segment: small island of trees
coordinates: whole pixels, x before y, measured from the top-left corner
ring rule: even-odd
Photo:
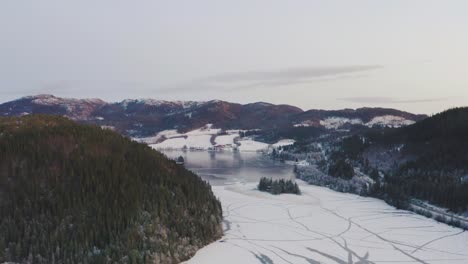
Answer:
[[[266,192],[268,192],[275,195],[285,193],[297,194],[301,194],[301,192],[297,184],[291,180],[287,180],[281,179],[277,180],[273,180],[270,178],[262,177],[258,185],[258,190]]]
[[[181,156],[179,156],[176,161],[177,164],[184,164],[185,161],[183,157]]]

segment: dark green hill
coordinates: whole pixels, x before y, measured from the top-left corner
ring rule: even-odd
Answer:
[[[114,132],[97,127],[80,125],[65,118],[48,116],[27,116],[15,118],[0,118],[0,263],[7,261],[26,263],[174,263],[188,258],[198,249],[221,236],[222,209],[219,202],[214,196],[209,185],[194,174],[145,145],[134,142]]]
[[[468,210],[468,107],[451,109],[427,118],[410,126],[397,129],[390,129],[367,135],[372,143],[368,147],[380,148],[381,153],[394,151],[395,146],[402,146],[394,161],[397,166],[389,172],[385,180],[385,193],[395,197],[412,197],[429,201],[435,204],[447,207],[456,212],[463,212]]]
[[[448,141],[455,140],[461,140],[468,141],[468,107],[463,107],[461,108],[454,108],[437,114],[414,124],[414,125],[402,128],[400,132],[402,134],[406,134],[408,139],[417,142],[439,140],[444,140]]]
[[[435,115],[418,122],[410,126],[394,129],[383,130],[377,133],[368,135],[374,144],[387,145],[401,144],[403,146],[402,151],[403,155],[410,157],[412,163],[423,163],[425,169],[430,170],[434,169],[455,170],[468,170],[468,108],[454,108]]]

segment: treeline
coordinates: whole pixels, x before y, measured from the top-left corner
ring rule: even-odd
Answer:
[[[408,169],[407,163],[397,171],[386,176],[384,184],[374,191],[380,193],[387,197],[395,204],[403,207],[410,198],[416,198],[421,200],[428,201],[434,204],[447,208],[456,213],[462,213],[468,211],[468,182],[463,182],[461,179],[464,174],[460,174],[460,171],[452,170],[447,171],[439,170],[428,170],[422,165],[420,167]]]
[[[79,125],[65,118],[46,116],[27,116],[19,118],[0,118],[0,262],[35,263],[177,263],[190,257],[201,247],[222,236],[222,212],[220,203],[213,195],[210,185],[191,172],[143,144],[139,144],[111,131],[92,126]]]
[[[284,193],[297,194],[301,194],[299,187],[296,183],[291,180],[287,180],[281,179],[277,180],[273,180],[270,178],[262,177],[259,182],[258,187],[257,185],[258,190],[271,193],[272,194],[276,195]]]

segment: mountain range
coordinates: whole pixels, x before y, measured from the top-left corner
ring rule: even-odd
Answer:
[[[100,99],[84,99],[62,98],[44,94],[33,96],[27,96],[0,105],[0,116],[19,116],[33,114],[47,114],[64,116],[79,122],[104,126],[115,130],[124,135],[132,137],[145,137],[154,135],[162,130],[175,129],[184,132],[202,127],[207,124],[213,124],[214,127],[224,129],[260,129],[264,130],[273,129],[282,129],[292,127],[316,127],[330,129],[338,129],[353,125],[398,127],[414,123],[425,118],[425,115],[419,115],[388,108],[368,108],[333,110],[303,110],[294,106],[282,104],[278,105],[262,102],[242,104],[216,100],[199,102],[195,101],[169,101],[150,99],[127,99],[120,102],[106,102]]]

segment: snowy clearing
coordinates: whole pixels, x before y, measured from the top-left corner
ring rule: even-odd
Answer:
[[[216,137],[215,140],[216,145],[235,145],[234,139],[239,137],[239,134],[235,134],[221,135]]]
[[[391,127],[395,128],[414,124],[415,122],[411,120],[408,120],[402,117],[389,115],[384,115],[386,116],[381,116],[375,117],[370,121],[366,124],[366,126],[371,127],[375,125],[382,126]]]
[[[136,141],[148,144],[154,144],[158,143],[158,141],[165,139],[171,139],[169,138],[180,137],[184,135],[179,133],[174,129],[172,130],[165,130],[158,133],[154,136],[141,138],[135,138]]]
[[[295,142],[295,140],[291,139],[281,139],[283,140],[279,140],[278,142],[271,145],[272,147],[276,148],[284,146],[293,145]]]
[[[265,150],[267,149],[269,145],[268,144],[252,140],[253,139],[241,139],[243,140],[239,140],[240,146],[237,148],[241,151],[251,151],[253,152]]]
[[[370,127],[374,126],[374,125],[386,127],[393,127],[393,128],[405,126],[410,125],[415,123],[414,121],[405,119],[405,118],[399,116],[387,115],[382,116],[377,116],[373,118],[369,122],[365,123],[360,119],[357,118],[353,119],[342,117],[330,117],[320,121],[320,125],[321,125],[328,129],[338,129],[346,124],[357,125],[364,125]],[[304,123],[293,125],[296,126],[309,126],[308,123],[302,122]]]
[[[337,129],[344,125],[345,124],[363,124],[362,120],[360,119],[352,119],[341,117],[331,117],[320,121],[320,124],[326,128],[329,129]]]
[[[204,126],[204,127],[187,132],[185,135],[189,136],[202,135],[216,135],[220,133],[221,131],[221,129],[212,128],[213,125],[212,124],[208,124]]]
[[[255,183],[213,186],[214,193],[220,198],[223,206],[225,235],[222,239],[203,248],[187,263],[207,264],[214,263],[325,263],[385,263],[389,262],[404,263],[468,263],[468,233],[463,231],[407,211],[398,210],[377,199],[362,197],[350,194],[339,193],[320,187],[306,185],[301,182],[300,187],[303,195],[299,196],[286,194],[275,196],[254,190]]]
[[[212,136],[210,135],[197,135],[195,136],[184,136],[173,138],[168,139],[160,143],[156,144],[150,144],[150,146],[156,149],[195,149],[204,150],[208,149],[212,147],[212,145],[210,141]]]
[[[240,134],[238,134],[244,130],[228,130],[223,133],[222,129],[213,128],[212,124],[208,124],[200,128],[184,133],[180,133],[175,130],[165,130],[160,132],[154,136],[143,138],[135,138],[136,141],[148,144],[150,146],[155,149],[162,150],[175,150],[182,149],[205,150],[230,150],[237,149],[240,151],[254,152],[261,151],[265,151],[270,147],[278,148],[279,147],[294,144],[295,141],[290,139],[284,139],[280,140],[276,143],[271,145],[257,141],[247,137],[240,139]]]

